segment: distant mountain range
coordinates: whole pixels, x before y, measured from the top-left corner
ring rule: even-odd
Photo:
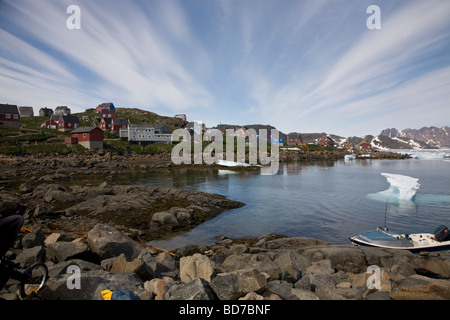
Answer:
[[[374,147],[381,149],[441,149],[450,148],[450,127],[444,126],[440,128],[432,126],[430,127],[424,127],[420,129],[407,129],[399,130],[395,128],[390,128],[383,130],[378,136],[368,135],[361,137],[344,137],[323,132],[319,133],[298,133],[302,138],[303,142],[315,144],[321,138],[328,135],[339,145],[344,146],[349,144],[357,145],[364,141],[371,144]],[[257,130],[262,129],[266,129],[269,131],[275,127],[268,125],[245,125],[246,128],[253,128]],[[224,125],[219,125],[220,129],[229,128],[235,129],[242,126]],[[285,133],[280,132],[280,138],[287,138]]]
[[[431,127],[424,127],[420,129],[410,129],[398,130],[394,128],[388,129],[383,130],[379,135],[388,137],[392,139],[397,139],[401,142],[405,141],[406,142],[414,147],[423,148],[450,148],[450,128],[446,126],[439,128],[433,126]]]
[[[370,135],[363,137],[352,137],[341,140],[341,143],[350,143],[356,145],[364,141],[371,143],[373,147],[384,149],[429,149],[450,148],[450,128],[446,126],[441,128],[433,127],[424,127],[420,129],[408,129],[400,130],[393,128],[389,128],[382,131],[379,135],[375,136]]]

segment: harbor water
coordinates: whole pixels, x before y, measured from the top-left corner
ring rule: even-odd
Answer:
[[[256,237],[268,233],[274,233],[286,236],[298,236],[315,238],[339,244],[348,244],[350,236],[385,225],[393,232],[405,233],[424,232],[433,232],[441,223],[450,227],[450,161],[443,161],[443,151],[416,152],[413,159],[403,160],[374,160],[366,159],[308,162],[281,163],[278,175],[262,175],[258,172],[233,171],[226,168],[222,170],[190,170],[186,168],[168,173],[155,172],[139,178],[134,183],[152,186],[184,188],[220,194],[246,204],[243,208],[226,211],[214,218],[198,226],[188,233],[162,241],[154,241],[149,244],[163,248],[172,249],[191,243],[212,244],[220,234],[232,238]]]

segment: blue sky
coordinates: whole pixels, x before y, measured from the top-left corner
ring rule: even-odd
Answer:
[[[348,136],[380,133],[383,128],[394,127],[400,129],[450,125],[450,1],[434,0],[417,1],[349,0],[181,0],[114,0],[79,1],[75,0],[24,0],[0,1],[0,103],[34,106],[36,112],[42,107],[69,106],[75,113],[105,102],[113,102],[118,107],[134,107],[169,116],[184,112],[190,121],[202,121],[209,127],[220,123],[241,124],[271,124],[283,132],[325,132]],[[371,4],[379,5],[381,12],[381,30],[369,30],[365,24],[370,15],[366,11]],[[70,15],[66,11],[69,5],[78,5],[81,10],[81,30],[69,30],[65,24]]]

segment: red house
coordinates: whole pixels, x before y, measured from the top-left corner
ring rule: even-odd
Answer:
[[[104,131],[108,131],[111,130],[112,123],[112,119],[110,118],[108,118],[102,117],[100,121],[99,127]]]
[[[115,110],[115,107],[113,103],[103,103],[99,105],[98,105],[96,109],[97,112],[100,113],[101,113],[101,110]]]
[[[300,134],[296,133],[297,132],[292,132],[287,135],[287,145],[299,145],[303,142],[301,137]]]
[[[66,139],[66,143],[73,144],[79,144],[86,148],[90,150],[97,149],[103,149],[103,143],[104,135],[102,130],[98,127],[79,127],[71,132],[71,137]]]
[[[20,116],[19,111],[17,105],[1,104],[0,105],[0,126],[4,126],[20,128]]]
[[[371,151],[372,149],[372,145],[370,143],[362,142],[359,146],[358,144],[358,149],[364,151]]]
[[[119,133],[120,129],[127,129],[129,124],[129,123],[128,119],[121,119],[113,118],[111,121],[111,132]]]
[[[335,142],[331,137],[327,136],[325,136],[318,140],[317,144],[320,145],[328,147],[337,145],[336,144]]]
[[[79,127],[80,125],[80,123],[78,117],[74,116],[60,116],[57,126],[58,130],[61,131],[65,132],[69,132]]]
[[[54,115],[52,115],[49,120],[46,120],[43,126],[48,129],[57,129],[60,116]]]
[[[104,118],[115,118],[117,117],[115,109],[110,110],[106,109],[102,109],[100,112],[101,117]]]

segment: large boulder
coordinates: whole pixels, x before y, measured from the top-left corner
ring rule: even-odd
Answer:
[[[228,272],[231,272],[243,269],[253,268],[261,272],[267,273],[271,279],[280,279],[282,276],[282,272],[279,264],[275,262],[271,259],[269,255],[263,253],[259,254],[249,254],[246,253],[238,255],[230,255],[223,261],[222,266],[223,269]]]
[[[163,277],[165,278],[156,278],[151,280],[144,283],[144,288],[146,291],[155,295],[155,300],[165,300],[165,296],[167,292],[172,286],[176,284],[174,279],[167,277]]]
[[[435,279],[419,275],[413,275],[402,280],[399,285],[398,289],[394,290],[390,293],[390,297],[395,300],[450,300],[450,281],[441,279]]]
[[[80,259],[88,261],[95,261],[95,257],[92,253],[91,249],[85,243],[79,242],[56,242],[48,245],[47,250],[47,259],[51,260],[56,263],[69,260],[76,259]]]
[[[193,256],[183,257],[180,260],[180,280],[186,283],[198,278],[201,278],[209,282],[214,274],[215,270],[214,265],[208,257],[204,255],[196,253]]]
[[[294,283],[300,279],[303,273],[307,268],[310,264],[310,261],[305,257],[298,254],[294,251],[288,250],[283,250],[282,252],[277,254],[274,258],[274,262],[280,267],[281,273],[281,280],[283,280]]]
[[[157,277],[170,277],[174,278],[178,277],[179,273],[179,268],[178,268],[176,260],[167,252],[163,252],[158,254],[155,258],[156,264],[156,270],[155,270]]]
[[[55,264],[49,266],[48,268],[49,274],[49,278],[55,278],[66,275],[66,274],[70,273],[69,266],[78,266],[82,276],[86,272],[96,270],[104,270],[100,265],[90,262],[83,260],[78,259],[74,259],[65,261]]]
[[[367,268],[367,262],[365,252],[358,247],[352,246],[330,245],[323,246],[319,245],[306,248],[302,251],[302,255],[313,261],[330,260],[332,268],[338,271],[358,273],[365,272]]]
[[[150,269],[143,260],[139,259],[134,260],[129,262],[125,259],[124,254],[122,254],[115,259],[110,272],[119,273],[134,273],[138,275],[144,281],[153,279],[154,275],[153,270]]]
[[[17,196],[7,192],[2,191],[1,193],[0,191],[0,216],[7,216],[15,214],[22,214],[26,207],[20,197]]]
[[[117,257],[121,254],[123,254],[128,261],[136,259],[141,252],[143,247],[124,234],[120,232],[111,226],[106,224],[98,224],[87,234],[87,241],[92,251],[98,255],[100,260],[109,259],[107,258]]]
[[[207,281],[200,278],[198,278],[186,283],[172,285],[165,295],[165,300],[212,300],[216,299],[213,291]]]
[[[305,290],[312,291],[322,300],[341,300],[345,299],[337,290],[336,286],[336,282],[333,277],[327,274],[323,273],[306,273],[294,286],[296,288]]]
[[[45,236],[44,232],[42,228],[38,228],[25,235],[22,239],[22,244],[23,248],[31,248],[35,246],[44,246],[45,244]]]
[[[237,270],[232,272],[218,274],[211,282],[210,285],[214,291],[221,300],[234,300],[244,296],[252,291],[257,292],[262,290],[267,286],[267,281],[264,275],[253,267],[252,269]]]
[[[35,246],[35,247],[22,250],[17,256],[15,260],[22,268],[30,267],[32,265],[38,262],[43,262],[45,261],[46,253],[46,249],[42,246]]]
[[[416,269],[417,272],[426,275],[432,276],[433,278],[437,278],[450,279],[450,261],[437,259],[431,260],[425,259],[421,259]]]
[[[157,222],[164,224],[178,224],[178,221],[175,215],[171,212],[162,211],[155,213],[152,217],[152,221]]]

